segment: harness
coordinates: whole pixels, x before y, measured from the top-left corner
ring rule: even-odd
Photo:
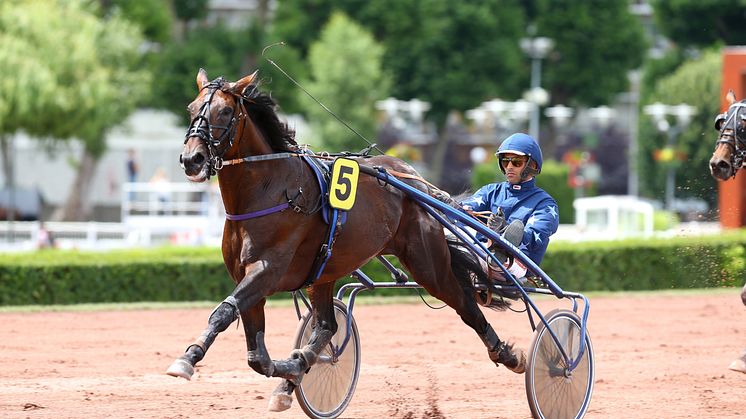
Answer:
[[[739,122],[746,121],[746,114],[741,112],[746,106],[743,101],[731,104],[727,111],[716,116],[715,121],[715,126],[719,131],[720,135],[716,144],[725,144],[732,148],[732,164],[734,168],[733,177],[735,177],[737,170],[743,166],[744,161],[746,161],[746,142],[738,136]],[[730,129],[732,133],[725,133],[725,129]],[[730,111],[735,108],[733,112]]]
[[[304,154],[302,158],[309,166],[315,175],[320,189],[321,197],[321,207],[322,217],[327,226],[325,237],[315,258],[310,271],[304,283],[293,291],[308,287],[314,283],[321,275],[328,261],[331,257],[334,243],[341,227],[346,221],[347,217],[347,213],[331,206],[329,202],[329,192],[330,170],[328,165],[322,163],[317,159]]]
[[[320,277],[328,261],[331,257],[335,240],[342,226],[346,221],[348,212],[330,206],[329,194],[330,170],[328,165],[319,161],[316,157],[310,154],[286,153],[277,153],[269,155],[263,155],[268,158],[258,159],[252,158],[261,156],[255,156],[231,160],[229,164],[293,157],[299,157],[311,168],[320,190],[320,201],[318,207],[305,213],[309,215],[321,210],[323,220],[327,226],[324,238],[307,277],[303,284],[294,290],[309,287]],[[268,208],[243,214],[232,214],[226,213],[226,219],[232,221],[243,221],[264,216],[283,211],[290,208],[299,213],[304,211],[294,200],[303,193],[300,188],[294,198],[289,198],[286,190],[286,197],[287,201],[275,206]]]

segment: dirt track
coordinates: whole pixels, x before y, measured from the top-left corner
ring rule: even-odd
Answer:
[[[295,418],[304,417],[296,402],[288,412],[267,413],[267,399],[278,381],[260,376],[247,367],[242,328],[231,327],[218,338],[191,382],[164,375],[164,371],[202,329],[211,310],[207,309],[173,310],[41,313],[1,313],[0,417],[28,418],[143,418],[242,417]],[[746,375],[727,370],[727,366],[746,346],[746,311],[735,289],[726,294],[661,296],[593,297],[589,327],[596,355],[596,382],[588,418],[733,418],[746,416],[743,391],[746,386]],[[356,306],[355,315],[362,338],[362,372],[354,399],[343,418],[530,418],[523,377],[491,364],[479,339],[450,309],[431,310],[421,304]],[[274,359],[288,355],[296,323],[292,308],[270,308],[267,315],[268,348]],[[525,314],[487,312],[488,317],[500,336],[527,348],[532,335]],[[543,309],[562,307],[556,300],[545,299],[538,302]]]

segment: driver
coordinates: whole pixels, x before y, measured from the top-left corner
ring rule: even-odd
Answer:
[[[485,185],[461,203],[463,209],[473,214],[489,211],[488,226],[499,233],[528,256],[532,261],[539,265],[546,251],[550,236],[557,231],[559,223],[558,204],[548,193],[536,186],[536,177],[541,171],[543,159],[541,149],[533,137],[523,133],[514,133],[503,141],[496,154],[501,172],[505,175],[506,181]],[[524,277],[527,270],[517,259],[508,269],[518,278]],[[490,248],[501,261],[508,259],[496,244]]]

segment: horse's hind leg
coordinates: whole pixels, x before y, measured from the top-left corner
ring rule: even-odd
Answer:
[[[274,361],[277,365],[283,362],[295,362],[299,360],[303,366],[302,373],[294,377],[286,377],[273,391],[269,406],[269,411],[283,411],[289,409],[292,403],[292,393],[300,382],[303,376],[318,359],[319,354],[325,346],[329,344],[338,327],[336,320],[332,298],[333,282],[311,287],[308,292],[312,307],[312,314],[314,318],[312,332],[308,343],[301,348],[293,351],[289,360],[285,361]]]
[[[526,358],[522,350],[500,340],[492,327],[487,321],[476,302],[470,278],[456,278],[452,270],[450,253],[441,232],[437,231],[441,226],[429,227],[421,225],[417,227],[425,230],[407,234],[408,244],[404,251],[397,254],[400,260],[409,271],[417,282],[421,285],[434,297],[444,302],[455,310],[464,322],[476,332],[486,347],[490,358],[495,364],[502,364],[512,371],[522,374],[525,370]]]

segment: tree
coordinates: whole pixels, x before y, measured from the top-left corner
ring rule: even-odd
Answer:
[[[716,135],[713,126],[713,119],[720,109],[720,90],[722,61],[719,49],[713,49],[703,53],[699,58],[688,61],[669,76],[659,80],[647,103],[660,102],[672,105],[684,103],[696,106],[697,112],[688,128],[677,138],[676,149],[686,157],[685,161],[668,163],[678,165],[676,173],[677,197],[694,197],[706,199],[711,206],[715,204],[716,195],[713,191],[715,184],[710,175],[706,164],[714,148]],[[648,116],[640,116],[640,160],[641,185],[646,194],[659,197],[664,189],[666,166],[653,160],[655,151],[663,147],[666,140],[656,129]]]
[[[317,30],[333,11],[341,10],[370,31],[385,49],[382,67],[393,81],[391,94],[400,99],[418,98],[430,102],[432,106],[429,115],[442,125],[448,112],[455,109],[463,111],[479,105],[482,101],[499,96],[514,99],[520,95],[527,79],[522,74],[524,59],[518,41],[525,27],[522,9],[517,1],[509,0],[460,1],[418,0],[405,1],[389,0],[340,2],[332,0],[289,0],[279,4],[275,26],[275,37],[286,41],[303,56],[311,40],[316,39]]]
[[[168,110],[181,117],[186,124],[188,120],[188,114],[185,107],[196,97],[195,77],[199,69],[203,68],[216,77],[222,76],[230,80],[237,80],[241,75],[241,65],[243,55],[248,48],[249,37],[245,36],[246,32],[231,30],[223,26],[219,25],[211,28],[199,28],[189,32],[184,42],[174,42],[166,45],[161,54],[154,58],[153,73],[156,81],[153,85],[152,106]]]
[[[173,2],[174,12],[179,19],[185,22],[202,19],[207,15],[207,9],[209,0],[178,0]]]
[[[389,84],[381,69],[383,49],[368,32],[341,13],[335,13],[324,27],[319,40],[310,47],[309,58],[311,80],[305,84],[309,92],[365,137],[370,138],[375,131],[374,108],[375,101],[387,96]],[[356,151],[366,146],[361,140],[309,98],[303,98],[314,132],[329,151]]]
[[[0,90],[0,134],[6,136],[22,130],[38,138],[53,138],[52,142],[79,139],[83,146],[73,187],[62,210],[55,218],[65,220],[83,219],[87,216],[89,191],[99,158],[106,149],[105,134],[109,129],[125,120],[148,88],[149,76],[146,72],[135,70],[141,57],[138,51],[142,38],[136,27],[115,15],[105,20],[100,19],[92,3],[81,0],[9,0],[0,5],[0,69],[3,86]]]
[[[694,0],[658,0],[652,2],[657,27],[661,30],[664,35],[680,46],[706,47],[716,43],[723,42],[728,45],[743,45],[746,41],[746,28],[743,24],[744,20],[744,0],[712,0],[708,1]]]
[[[154,42],[163,43],[170,41],[173,23],[171,14],[168,3],[158,0],[101,0],[105,12],[110,13],[119,13],[121,17],[137,25],[141,28],[143,36],[147,39]],[[175,3],[182,3],[180,0]]]
[[[551,93],[551,102],[579,106],[596,106],[610,103],[617,93],[627,91],[629,86],[627,71],[640,67],[647,46],[641,24],[628,10],[629,0],[607,0],[601,8],[596,3],[570,0],[545,0],[540,4],[536,27],[536,34],[554,39],[555,46],[545,65],[545,85]]]
[[[335,10],[341,10],[338,5],[339,1],[331,0],[284,0],[278,3],[273,25],[272,33],[277,40],[285,42],[289,47],[297,51],[299,55],[305,58],[312,43],[317,40],[321,30]]]
[[[524,57],[519,48],[519,40],[525,28],[523,13],[517,2],[501,0],[450,2],[434,0],[421,0],[413,2],[386,1],[366,2],[366,8],[360,9],[358,21],[365,22],[382,41],[386,49],[384,68],[392,74],[394,79],[394,96],[403,99],[419,98],[432,103],[430,114],[441,126],[450,110],[464,111],[479,105],[482,101],[496,97],[514,99],[519,97],[527,80],[523,74]]]

